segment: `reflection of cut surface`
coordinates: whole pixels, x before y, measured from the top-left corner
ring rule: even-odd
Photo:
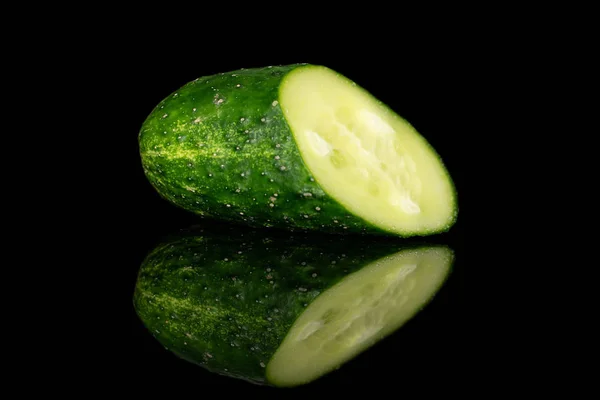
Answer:
[[[316,320],[318,321],[311,321],[307,324],[305,326],[302,331],[298,334],[297,340],[304,340],[308,338],[314,334],[316,332],[324,325],[324,321],[320,321]]]
[[[353,304],[354,308],[352,313],[348,318],[346,315],[348,310],[344,308],[336,309],[331,307],[324,312],[320,319],[310,321],[301,329],[295,341],[303,341],[310,337],[316,337],[321,340],[321,344],[316,349],[322,347],[326,351],[340,347],[331,341],[340,342],[349,347],[359,344],[372,337],[382,329],[386,319],[390,317],[399,304],[404,304],[408,299],[406,295],[401,296],[404,291],[401,284],[406,276],[415,270],[417,266],[413,264],[407,264],[392,272],[386,274],[380,282],[369,282],[359,288],[360,295],[355,299]],[[315,335],[319,331],[320,335]]]
[[[267,367],[270,379],[279,384],[286,385],[304,381],[309,381],[338,366],[396,329],[411,317],[433,294],[448,273],[452,257],[450,251],[444,248],[435,248],[427,250],[407,250],[380,260],[349,276],[318,297],[293,325],[287,337]]]

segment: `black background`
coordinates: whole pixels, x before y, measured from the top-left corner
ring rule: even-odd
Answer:
[[[102,264],[93,275],[101,289],[87,337],[93,342],[81,349],[100,371],[93,376],[96,387],[117,385],[140,393],[175,390],[202,396],[206,385],[218,385],[218,393],[264,394],[277,391],[209,373],[200,367],[178,359],[162,347],[146,330],[135,314],[131,299],[138,269],[146,254],[165,236],[198,222],[193,216],[161,199],[145,178],[138,153],[137,136],[142,123],[157,103],[186,83],[201,76],[238,69],[303,62],[324,65],[346,75],[408,120],[433,146],[441,156],[457,186],[460,210],[457,224],[448,232],[431,239],[451,246],[457,252],[453,274],[431,304],[400,330],[336,371],[310,385],[292,390],[299,393],[318,393],[329,387],[379,387],[385,390],[417,389],[426,394],[437,389],[464,385],[463,379],[472,378],[474,367],[468,363],[473,351],[473,333],[467,329],[467,277],[471,272],[466,262],[463,232],[467,207],[463,160],[467,152],[464,126],[469,117],[466,77],[469,68],[455,42],[438,40],[412,47],[404,43],[365,43],[360,46],[333,35],[321,41],[317,39],[280,46],[263,37],[263,42],[247,41],[190,47],[154,41],[148,38],[131,38],[115,47],[104,49],[97,60],[103,67],[97,83],[103,94],[99,108],[103,117],[99,123],[107,144],[104,165],[106,172],[93,191],[103,210],[92,218],[94,223],[108,227],[110,234],[98,234],[101,246],[93,246],[93,257]],[[110,151],[109,143],[120,143],[116,153]],[[94,57],[85,63],[95,63]]]

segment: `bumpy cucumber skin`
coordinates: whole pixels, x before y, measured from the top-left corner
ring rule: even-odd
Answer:
[[[194,231],[173,238],[150,253],[141,267],[135,289],[133,301],[137,314],[152,335],[167,348],[179,357],[219,374],[226,375],[261,385],[274,385],[265,378],[266,366],[297,318],[318,295],[352,273],[380,258],[404,248],[419,246],[415,244],[358,241],[348,236],[342,238],[272,234],[261,231],[248,231],[242,235],[230,232],[204,233]]]
[[[285,229],[318,230],[326,232],[381,233],[385,232],[351,213],[327,194],[311,175],[303,160],[278,102],[278,92],[281,81],[288,72],[306,65],[291,65],[239,70],[200,78],[188,83],[159,103],[144,122],[139,134],[140,155],[145,175],[161,196],[179,207],[202,216],[245,224],[254,227],[277,227]]]

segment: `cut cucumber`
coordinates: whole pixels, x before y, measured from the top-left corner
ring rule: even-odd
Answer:
[[[139,133],[140,154],[146,176],[160,194],[174,204],[202,216],[243,223],[255,227],[274,227],[339,232],[382,233],[403,236],[428,235],[448,230],[456,221],[458,209],[454,184],[440,157],[425,139],[407,122],[355,83],[326,67],[301,64],[241,70],[199,78],[185,85],[160,103],[146,119]]]
[[[316,236],[269,236],[259,231],[247,231],[243,233],[195,231],[170,241],[151,252],[140,269],[134,297],[136,311],[147,328],[164,346],[178,356],[214,372],[259,384],[287,387],[307,384],[339,367],[399,328],[426,305],[447,278],[453,259],[453,252],[445,246],[403,245],[354,239],[350,237],[335,238]]]

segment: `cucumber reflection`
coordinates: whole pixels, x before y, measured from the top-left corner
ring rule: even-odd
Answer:
[[[443,245],[349,236],[313,235],[231,228],[211,229],[196,228],[173,236],[150,252],[140,268],[133,301],[137,314],[152,335],[177,356],[217,373],[243,379],[253,383],[280,386],[294,386],[311,382],[338,367],[398,329],[430,301],[449,275],[454,258],[453,250]]]

